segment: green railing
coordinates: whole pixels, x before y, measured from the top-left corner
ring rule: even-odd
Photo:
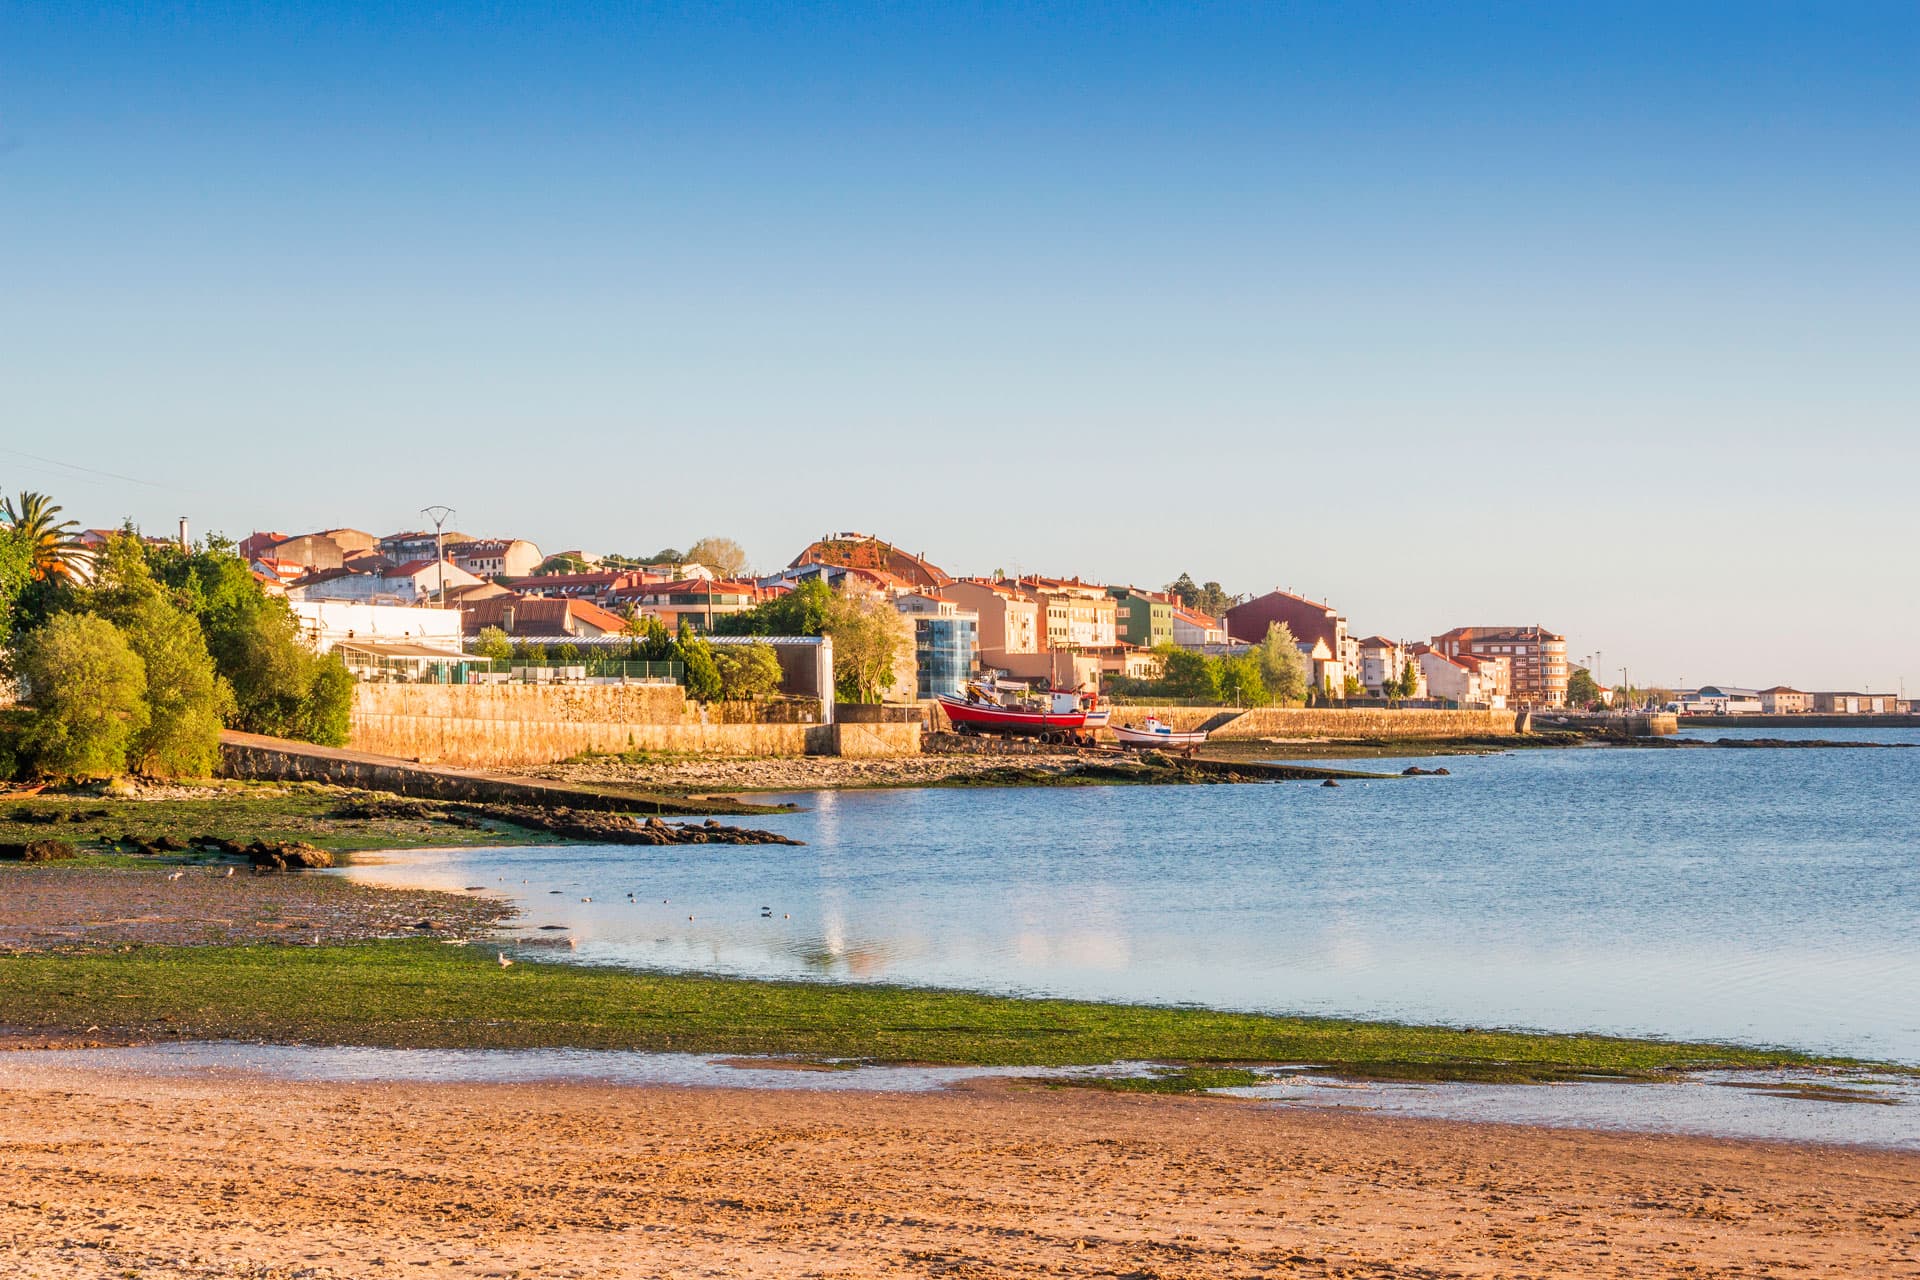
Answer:
[[[470,659],[467,665],[470,675],[506,676],[510,679],[532,682],[561,682],[571,679],[622,679],[647,682],[680,683],[684,675],[684,664],[676,661],[640,661],[584,657],[579,659],[548,659],[537,661],[517,659]]]

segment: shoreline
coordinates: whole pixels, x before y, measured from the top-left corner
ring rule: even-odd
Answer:
[[[0,1259],[47,1280],[136,1273],[154,1280],[270,1275],[537,1274],[606,1277],[698,1273],[766,1276],[908,1274],[1380,1277],[1452,1274],[1621,1277],[1671,1273],[1682,1260],[1699,1274],[1774,1273],[1789,1256],[1798,1275],[1908,1275],[1920,1269],[1920,1158],[1910,1153],[1291,1110],[1254,1103],[1055,1090],[994,1082],[914,1096],[552,1084],[259,1086],[254,1082],[15,1068],[0,1058]]]

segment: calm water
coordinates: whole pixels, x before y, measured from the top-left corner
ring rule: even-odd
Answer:
[[[1920,1062],[1920,751],[1588,749],[1389,763],[1446,764],[1453,776],[1342,785],[895,791],[805,795],[810,812],[765,820],[808,847],[546,848],[422,853],[346,873],[365,880],[508,893],[523,905],[528,939],[576,938],[573,960],[755,975],[908,982],[991,990],[1460,1023],[1729,1039]],[[1920,741],[1915,731],[1881,732],[1879,739]]]

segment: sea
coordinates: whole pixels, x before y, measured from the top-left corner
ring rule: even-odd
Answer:
[[[577,846],[407,851],[344,870],[353,879],[507,897],[522,909],[515,948],[585,964],[836,982],[904,983],[995,992],[1447,1024],[1718,1040],[1920,1064],[1920,731],[1709,730],[1694,737],[1848,738],[1894,748],[1525,749],[1486,755],[1334,762],[1360,770],[1446,767],[1448,776],[1242,785],[896,789],[796,794],[796,813],[752,820],[805,846]]]

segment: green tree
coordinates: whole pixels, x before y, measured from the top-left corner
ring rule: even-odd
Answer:
[[[77,521],[55,519],[64,508],[53,503],[47,495],[35,492],[21,492],[16,499],[0,500],[0,517],[11,530],[25,539],[29,548],[34,578],[45,581],[72,582],[78,578],[89,557],[76,532]]]
[[[219,731],[234,701],[230,687],[218,674],[196,618],[178,605],[153,576],[142,543],[125,531],[111,539],[96,559],[93,585],[79,598],[84,607],[115,624],[144,665],[148,719],[128,744],[127,761],[132,771],[151,777],[209,777],[217,764]]]
[[[1231,606],[1232,598],[1217,581],[1210,581],[1202,585],[1197,585],[1188,573],[1184,572],[1164,589],[1177,599],[1183,606],[1218,618]]]
[[[672,635],[658,617],[649,615],[629,618],[627,631],[635,638],[630,642],[629,652],[632,659],[638,661],[663,662],[680,660],[680,651]]]
[[[510,660],[513,655],[513,642],[509,635],[499,626],[485,626],[478,632],[472,647],[473,654],[496,662]]]
[[[886,599],[861,593],[842,593],[831,597],[832,604],[822,632],[833,640],[836,695],[843,702],[878,703],[897,682],[900,658],[912,648],[910,624]]]
[[[1218,666],[1201,653],[1164,642],[1155,649],[1162,659],[1162,672],[1160,684],[1166,696],[1197,703],[1210,703],[1218,700],[1220,694]]]
[[[1282,704],[1297,704],[1305,701],[1310,681],[1305,659],[1290,628],[1284,623],[1270,624],[1266,635],[1253,652],[1259,665],[1263,683],[1273,699]]]
[[[1404,700],[1417,696],[1419,688],[1419,670],[1416,656],[1407,655],[1397,676],[1391,685],[1391,696]]]
[[[1223,656],[1215,660],[1216,680],[1222,699],[1235,706],[1258,707],[1267,705],[1272,699],[1264,681],[1260,662],[1257,652],[1250,650],[1244,653]]]
[[[9,527],[0,529],[0,655],[6,652],[13,632],[16,628],[16,604],[33,581],[33,561],[30,543],[26,535]]]
[[[582,651],[578,645],[572,642],[563,642],[557,646],[554,652],[554,658],[556,662],[565,663],[579,663],[583,657]]]
[[[688,697],[703,703],[719,700],[723,694],[723,684],[712,646],[693,629],[685,627],[677,641],[684,667],[683,681]]]
[[[302,634],[300,624],[284,599],[267,596],[229,540],[212,537],[188,551],[172,545],[142,548],[155,577],[172,592],[175,600],[198,620],[217,669],[234,692],[227,723],[240,730],[342,746],[351,705],[352,680],[338,655],[318,655]]]
[[[350,733],[353,678],[342,660],[335,655],[328,655],[316,662],[305,694],[299,704],[295,721],[304,740],[324,745],[339,746],[347,743]]]
[[[147,725],[146,678],[142,663],[119,630],[103,617],[63,612],[22,641],[17,668],[29,710],[19,736],[19,751],[42,776],[82,779],[112,777],[126,772],[129,746]]]
[[[1366,692],[1365,686],[1356,674],[1348,673],[1345,677],[1341,695],[1346,699],[1351,699],[1363,696]]]
[[[777,654],[772,645],[757,642],[746,644],[727,644],[710,646],[722,685],[722,696],[728,700],[753,700],[772,694],[781,687],[782,673]]]
[[[835,605],[835,594],[820,578],[809,578],[798,584],[793,590],[737,614],[716,616],[714,634],[804,636],[824,634]]]
[[[1601,705],[1600,687],[1588,668],[1581,666],[1573,668],[1568,680],[1567,703],[1570,707],[1584,709]]]

